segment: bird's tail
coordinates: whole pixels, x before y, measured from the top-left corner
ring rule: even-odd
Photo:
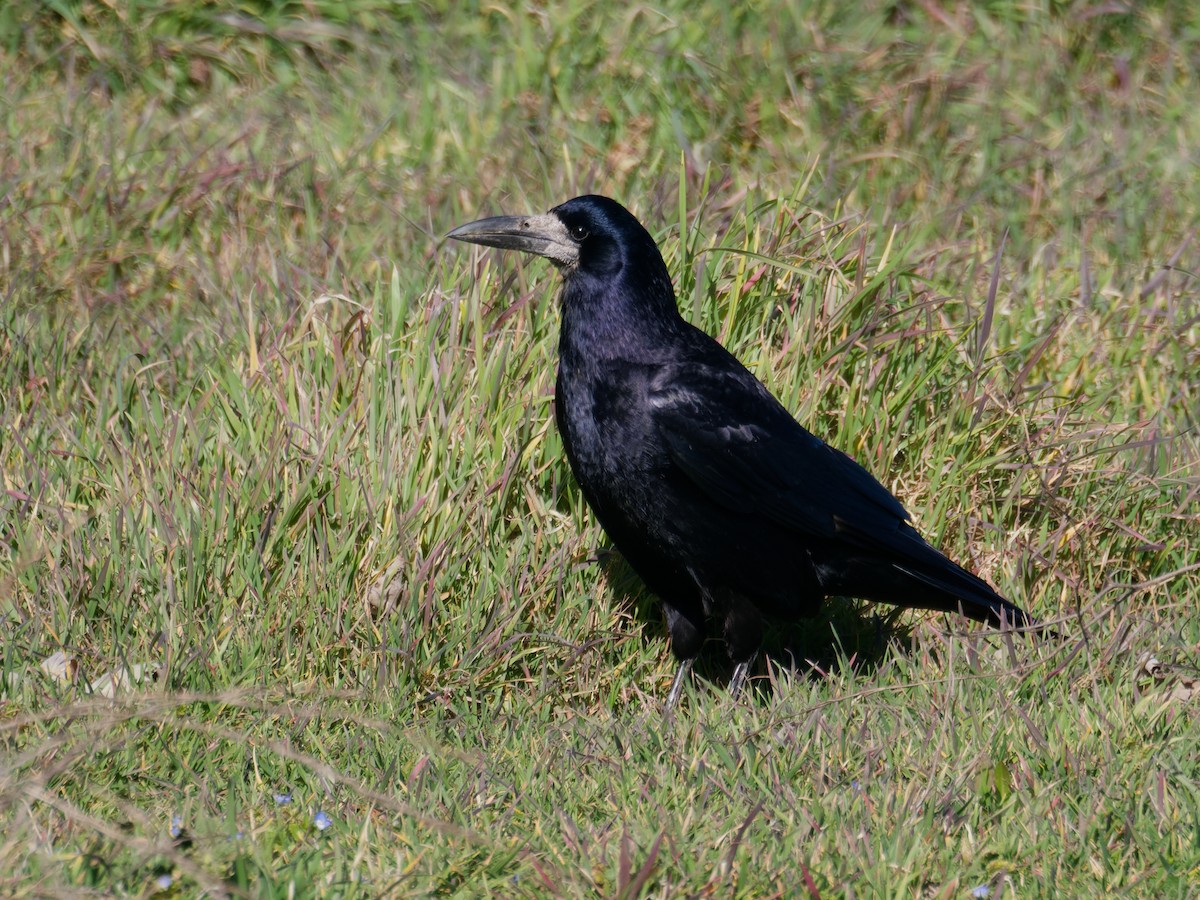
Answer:
[[[900,606],[957,613],[997,628],[1010,628],[1039,632],[1051,637],[1055,633],[1021,608],[1001,595],[986,582],[956,564],[912,531],[901,553],[864,556],[846,569],[853,574],[852,590],[846,593]],[[841,593],[834,584],[826,586],[830,593]]]
[[[1044,631],[1045,627],[1027,612],[1001,595],[984,581],[938,553],[940,565],[933,569],[902,563],[894,563],[895,568],[911,580],[900,605],[957,613],[995,627]]]

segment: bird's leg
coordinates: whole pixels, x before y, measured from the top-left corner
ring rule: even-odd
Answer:
[[[667,698],[664,710],[667,714],[671,713],[679,699],[683,686],[691,671],[694,659],[690,658],[681,661],[680,665]]]
[[[724,635],[730,658],[736,662],[729,689],[731,697],[736,698],[748,676],[749,672],[757,657],[762,641],[763,627],[761,615],[756,607],[745,598],[734,596],[727,610],[724,625]]]
[[[749,672],[757,657],[757,653],[754,653],[747,659],[736,664],[731,679],[729,689],[730,697],[736,700],[741,690],[747,679]]]
[[[681,662],[665,705],[665,713],[669,715],[677,702],[691,670],[694,659],[704,644],[704,625],[703,612],[697,607],[680,607],[664,599],[663,607],[671,640],[672,652]]]

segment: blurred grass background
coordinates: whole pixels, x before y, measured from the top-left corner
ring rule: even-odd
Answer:
[[[1195,896],[1200,879],[1197,649],[1200,594],[1200,249],[1200,10],[1184,2],[782,3],[547,4],[10,0],[0,10],[0,637],[0,892],[13,895],[891,896]],[[571,481],[552,420],[557,276],[545,262],[441,245],[446,230],[480,215],[540,210],[590,190],[621,199],[659,239],[687,316],[724,340],[814,431],[854,455],[900,496],[933,542],[1067,635],[1062,646],[1007,642],[944,617],[834,602],[823,619],[778,635],[756,700],[729,701],[718,670],[696,684],[673,723],[660,718],[673,667],[652,601],[612,555]]]

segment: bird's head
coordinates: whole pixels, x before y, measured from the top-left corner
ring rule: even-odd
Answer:
[[[614,200],[596,195],[586,195],[569,200],[546,213],[521,216],[501,216],[484,219],[454,228],[447,236],[453,239],[500,248],[526,251],[550,259],[569,277],[579,274],[611,279],[627,266],[666,270],[652,237],[631,213]]]

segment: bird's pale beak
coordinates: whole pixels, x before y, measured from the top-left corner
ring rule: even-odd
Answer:
[[[578,262],[580,245],[570,237],[566,227],[558,217],[551,213],[524,216],[500,216],[483,219],[457,227],[446,235],[452,239],[505,249],[514,249],[532,253],[549,259],[561,266],[570,266]]]

